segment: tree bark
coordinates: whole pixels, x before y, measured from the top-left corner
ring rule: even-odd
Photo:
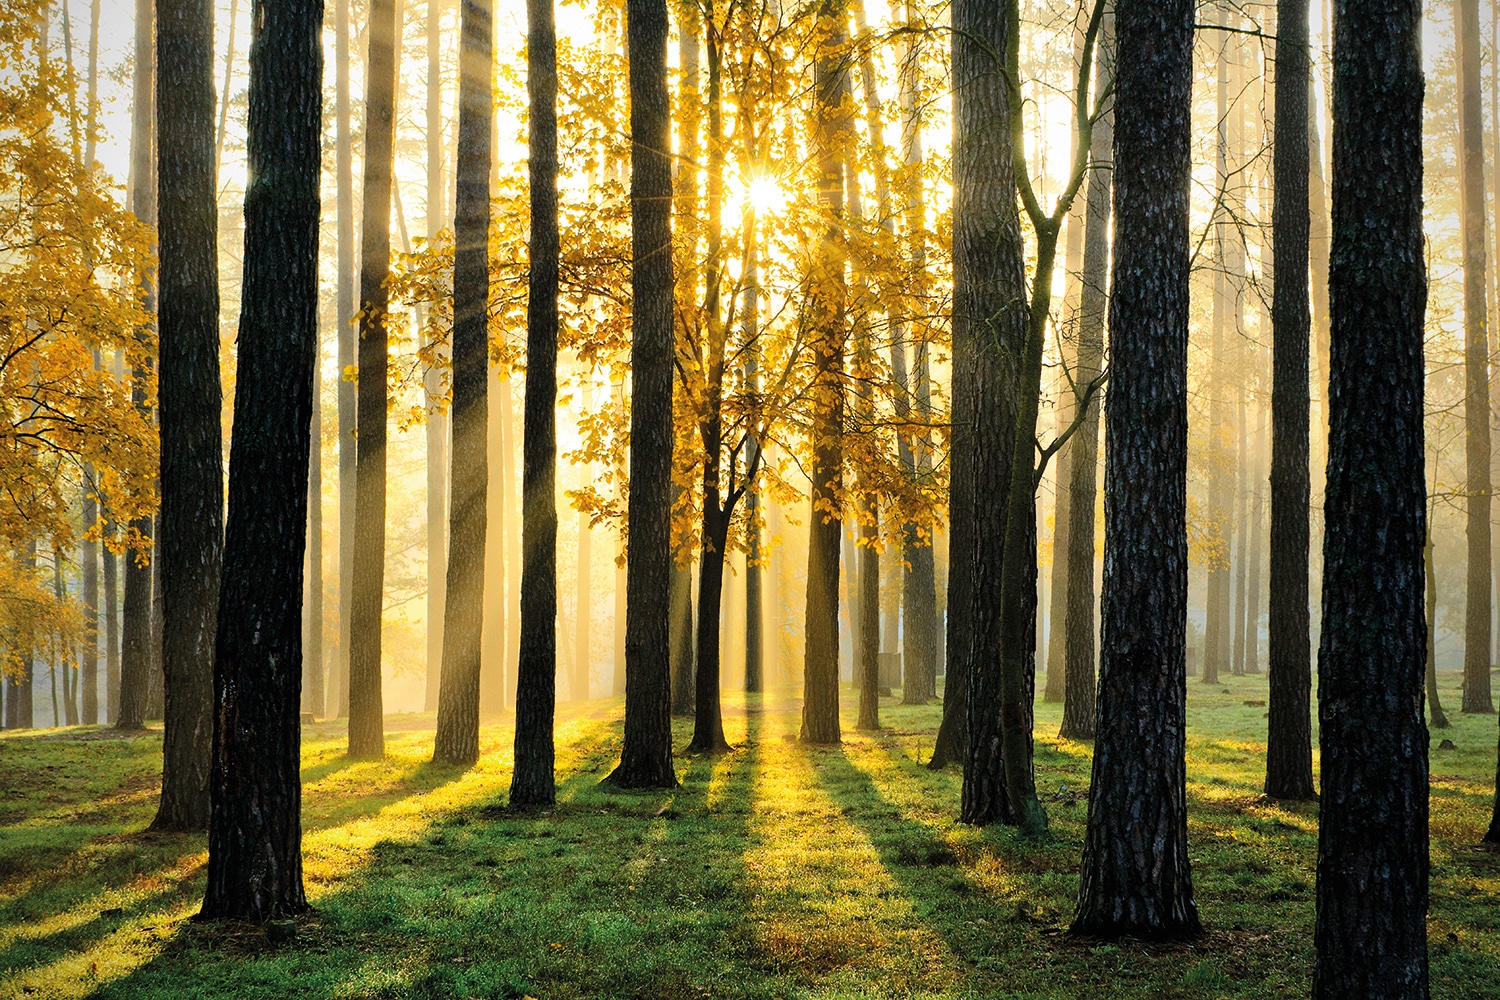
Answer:
[[[493,121],[490,69],[493,52],[490,0],[461,0],[458,146],[456,155],[452,430],[455,461],[448,464],[452,479],[449,535],[454,543],[446,561],[441,684],[433,759],[461,765],[477,762],[487,534],[489,353],[488,330],[491,133]]]
[[[1489,366],[1487,329],[1486,222],[1482,105],[1480,93],[1480,33],[1478,0],[1454,0],[1455,34],[1458,70],[1459,182],[1462,223],[1462,257],[1464,277],[1465,408],[1467,541],[1463,713],[1494,713],[1490,680],[1491,658],[1491,472]]]
[[[1440,703],[1435,666],[1435,643],[1428,642],[1426,654],[1425,679],[1429,728],[1448,728],[1450,723]],[[1429,510],[1429,528],[1424,548],[1425,597],[1426,625],[1429,637],[1434,633],[1438,592],[1434,558],[1434,544],[1431,532],[1431,515]]]
[[[679,565],[676,557],[672,557],[669,587],[670,697],[671,715],[693,717],[696,705],[696,659],[695,654],[696,632],[694,628],[692,575],[691,564]]]
[[[258,6],[250,69],[244,271],[227,523],[214,660],[215,703],[208,872],[202,916],[263,921],[305,911],[300,846],[300,718],[302,563],[305,546],[310,413],[317,338],[317,272],[322,94],[322,4],[317,0],[289,0]]]
[[[1426,535],[1423,426],[1424,386],[1423,342],[1426,284],[1422,214],[1422,142],[1423,89],[1420,4],[1406,0],[1368,3],[1334,0],[1333,106],[1335,122],[1332,187],[1330,440],[1325,511],[1323,618],[1319,656],[1319,708],[1322,784],[1312,997],[1319,1000],[1357,996],[1374,999],[1427,997],[1428,811],[1427,731],[1421,716],[1426,645],[1422,553]]]
[[[1075,933],[1106,937],[1183,938],[1199,932],[1188,855],[1185,790],[1185,640],[1187,601],[1186,495],[1190,141],[1194,5],[1188,0],[1118,0],[1114,193],[1115,224],[1110,322],[1112,370],[1106,413],[1105,517],[1106,524],[1098,723]]]
[[[358,364],[359,378],[356,452],[354,542],[351,586],[348,753],[356,757],[383,757],[382,640],[386,503],[388,320],[389,294],[385,284],[389,274],[392,189],[397,20],[394,0],[371,0],[368,29],[369,41],[367,74]]]
[[[1098,400],[1090,401],[1067,453],[1071,494],[1067,578],[1067,600],[1063,629],[1066,640],[1064,713],[1059,735],[1073,739],[1093,739],[1096,730],[1095,553],[1098,446],[1100,416]],[[1113,101],[1107,102],[1093,125],[1090,153],[1092,167],[1087,194],[1085,242],[1080,296],[1076,385],[1087,385],[1099,377],[1103,367],[1104,329],[1108,299],[1109,233],[1113,163]],[[1114,77],[1114,14],[1106,12],[1099,40],[1098,89],[1108,86]]]
[[[222,555],[223,493],[216,184],[214,157],[213,9],[198,0],[159,0],[158,103],[172,112],[162,117],[159,132],[160,249],[159,254],[159,393],[161,444],[159,573],[162,577],[162,655],[166,681],[162,795],[153,830],[200,830],[208,828],[213,701],[212,662]]]
[[[607,779],[621,787],[676,787],[671,756],[671,683],[669,583],[672,575],[671,521],[673,430],[673,283],[671,203],[670,112],[666,82],[666,0],[627,0],[632,145],[631,164],[633,325],[631,351],[632,380],[629,522],[630,530],[627,571],[625,724],[621,763]]]
[[[349,0],[335,0],[336,108],[337,261],[337,356],[340,375],[337,391],[338,423],[339,501],[338,515],[339,643],[331,671],[328,713],[337,718],[347,715],[351,643],[352,573],[355,532],[355,504],[357,468],[357,385],[342,375],[357,361],[354,288],[354,211],[349,80]]]
[[[1279,0],[1275,72],[1275,133],[1273,231],[1273,328],[1270,592],[1268,615],[1268,726],[1266,794],[1274,798],[1309,800],[1316,796],[1312,771],[1310,698],[1311,684],[1309,586],[1309,348],[1310,324],[1308,283],[1310,226],[1308,101],[1309,83],[1307,0]]]
[[[82,688],[82,722],[86,725],[97,725],[100,721],[98,689],[99,639],[104,632],[99,596],[99,543],[88,538],[86,534],[99,525],[99,515],[94,468],[86,463],[84,470],[82,511],[82,524],[85,536],[82,546],[82,596],[84,607],[84,629],[83,658],[80,676]],[[98,355],[95,351],[96,367]]]

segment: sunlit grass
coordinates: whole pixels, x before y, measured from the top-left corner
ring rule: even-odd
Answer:
[[[1228,678],[1218,687],[1190,683],[1189,791],[1195,888],[1208,935],[1189,946],[1104,945],[1067,938],[1087,807],[1091,744],[1057,738],[1061,706],[1038,705],[1037,781],[1053,836],[1033,843],[1006,829],[975,830],[954,821],[962,776],[925,769],[939,708],[884,704],[882,732],[846,731],[842,749],[801,746],[795,692],[729,696],[725,724],[734,751],[715,758],[677,758],[680,789],[622,794],[599,785],[620,749],[619,702],[595,701],[557,725],[558,807],[530,816],[505,810],[514,729],[503,719],[481,729],[482,763],[467,771],[430,764],[430,718],[388,733],[385,761],[348,760],[338,724],[309,726],[304,740],[304,865],[312,913],[300,923],[296,943],[276,946],[255,928],[195,924],[206,859],[203,838],[145,834],[154,809],[160,733],[124,740],[86,729],[0,736],[0,996],[7,997],[990,997],[1289,997],[1309,991],[1317,806],[1264,800],[1264,678]],[[1500,858],[1475,846],[1489,818],[1495,747],[1494,717],[1454,717],[1454,728],[1433,734],[1431,943],[1434,997],[1487,997],[1500,974]]]

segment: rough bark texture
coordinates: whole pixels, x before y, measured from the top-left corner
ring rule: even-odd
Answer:
[[[145,728],[152,662],[151,645],[152,568],[131,551],[124,555],[122,625],[123,637],[120,676],[120,703],[115,725],[127,731]],[[157,223],[154,144],[154,78],[155,58],[153,6],[151,0],[136,0],[134,51],[134,86],[132,119],[130,207],[139,220],[153,226]],[[138,369],[132,371],[132,403],[146,412],[145,371]],[[153,537],[152,519],[146,516],[130,525],[147,538]],[[148,277],[146,292],[147,308],[154,308],[156,291],[152,279]]]
[[[1096,398],[1087,407],[1065,459],[1071,464],[1067,580],[1067,601],[1063,626],[1066,657],[1064,711],[1060,734],[1071,739],[1093,739],[1096,727],[1095,554],[1098,447],[1100,404]],[[1103,362],[1103,338],[1108,300],[1109,231],[1113,164],[1113,105],[1111,101],[1093,125],[1090,150],[1091,172],[1088,183],[1085,239],[1080,296],[1076,384],[1085,385],[1099,377]],[[1099,41],[1100,63],[1098,87],[1103,88],[1114,75],[1113,16],[1106,15]]]
[[[1188,858],[1184,752],[1185,722],[1187,355],[1189,284],[1189,204],[1193,13],[1191,0],[1119,0],[1116,11],[1117,51],[1114,191],[1115,229],[1110,322],[1112,372],[1106,405],[1105,521],[1106,528],[1098,723],[1075,933],[1113,937],[1177,938],[1199,932]]]
[[[529,297],[527,315],[527,357],[523,436],[522,561],[519,657],[517,671],[515,762],[509,799],[514,806],[547,806],[555,800],[553,727],[555,707],[557,589],[556,584],[556,412],[559,248],[557,193],[556,45],[553,0],[528,0],[529,185],[531,218]]]
[[[1333,66],[1334,135],[1330,269],[1330,436],[1325,509],[1323,621],[1319,654],[1319,711],[1322,783],[1312,995],[1317,1000],[1352,997],[1424,1000],[1428,995],[1426,910],[1428,903],[1428,745],[1422,710],[1426,642],[1422,553],[1425,537],[1423,326],[1427,292],[1422,221],[1422,122],[1424,86],[1420,56],[1421,8],[1417,0],[1335,0]]]
[[[382,641],[384,558],[387,484],[386,479],[388,329],[387,320],[392,190],[396,20],[394,0],[371,0],[368,29],[369,41],[366,92],[359,333],[354,538],[351,590],[348,695],[348,751],[351,756],[383,756]]]
[[[631,103],[632,295],[633,299],[631,443],[626,628],[626,699],[622,759],[608,780],[622,787],[675,787],[676,780],[671,757],[671,660],[669,652],[669,595],[672,565],[670,530],[671,503],[673,356],[673,284],[671,208],[670,111],[666,82],[666,42],[668,25],[665,0],[627,0]]]
[[[216,185],[214,158],[213,10],[199,0],[159,0],[158,103],[172,112],[162,117],[159,130],[159,399],[161,436],[159,572],[163,575],[162,655],[166,681],[162,795],[153,830],[202,830],[208,826],[212,717],[212,664],[222,552],[223,494]]]
[[[954,432],[950,455],[953,469],[963,468],[972,500],[963,512],[968,549],[950,548],[954,567],[966,565],[969,579],[964,646],[948,645],[968,683],[965,711],[967,733],[961,819],[980,824],[1009,819],[1001,752],[1000,685],[1000,617],[1002,564],[1007,542],[1008,496],[1011,477],[1021,356],[1027,336],[1024,264],[1011,158],[1011,118],[1003,61],[1009,27],[1003,5],[962,0],[953,7],[954,140]],[[954,510],[954,537],[959,535],[959,511]]]
[[[1490,677],[1491,651],[1491,439],[1487,316],[1486,205],[1484,171],[1484,130],[1480,92],[1481,47],[1478,0],[1454,0],[1456,42],[1459,182],[1462,223],[1463,300],[1465,363],[1467,561],[1465,613],[1463,713],[1493,713]]]
[[[492,30],[489,0],[461,0],[459,114],[456,160],[452,431],[455,461],[450,463],[452,495],[449,536],[454,541],[446,563],[442,665],[434,759],[470,765],[478,759],[478,730],[487,533],[488,443],[488,397],[489,367],[487,309],[489,286],[490,160],[493,117],[491,84]]]
[[[1273,334],[1270,571],[1268,630],[1268,731],[1265,792],[1269,797],[1305,800],[1315,797],[1311,750],[1309,566],[1309,356],[1310,314],[1308,280],[1310,223],[1307,110],[1309,79],[1307,0],[1280,0],[1274,81],[1276,103],[1274,177],[1272,330]]]
[[[845,399],[843,375],[846,334],[844,260],[838,245],[839,235],[831,225],[817,253],[809,301],[810,344],[817,372],[811,390],[811,433],[813,445],[805,624],[804,681],[801,740],[811,743],[834,744],[841,741],[839,710],[839,596],[843,430]],[[823,0],[819,15],[832,23],[814,65],[813,151],[817,159],[818,201],[836,219],[844,214],[843,154],[837,137],[846,87],[844,0]]]
[[[337,352],[339,371],[344,372],[357,361],[354,288],[354,211],[349,80],[349,0],[334,0],[336,8],[335,66],[337,226]],[[347,714],[352,594],[352,572],[355,530],[357,385],[341,376],[337,391],[338,431],[339,503],[338,513],[339,641],[331,672],[328,713],[336,718]]]
[[[300,721],[302,562],[305,543],[310,410],[316,353],[323,5],[319,0],[257,4],[255,37],[251,47],[244,270],[227,527],[214,663],[215,718],[208,876],[202,913],[206,917],[263,920],[304,911],[300,834]]]

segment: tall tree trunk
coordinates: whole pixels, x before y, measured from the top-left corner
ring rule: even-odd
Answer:
[[[218,606],[223,537],[222,398],[219,371],[219,309],[216,181],[214,169],[213,9],[199,0],[159,0],[158,103],[172,112],[161,118],[159,134],[160,235],[159,396],[161,437],[161,498],[158,573],[162,578],[162,657],[166,680],[162,794],[153,830],[202,830],[208,826],[213,701],[212,656]]]
[[[1237,424],[1236,470],[1237,480],[1235,501],[1233,578],[1234,582],[1234,597],[1231,622],[1233,633],[1231,672],[1237,677],[1245,674],[1247,587],[1248,577],[1247,571],[1250,511],[1249,494],[1250,461],[1247,428],[1247,391],[1242,381],[1248,376],[1243,363],[1245,352],[1242,345],[1240,352],[1242,363],[1239,374],[1242,383],[1237,387]]]
[[[1415,3],[1335,1],[1333,105],[1335,121],[1332,192],[1330,437],[1325,516],[1323,607],[1318,686],[1322,781],[1312,995],[1316,1000],[1350,997],[1425,999],[1428,995],[1428,734],[1421,715],[1426,645],[1422,551],[1426,535],[1423,426],[1424,396],[1423,344],[1426,285],[1422,215],[1422,114],[1421,12]]]
[[[305,542],[310,413],[317,339],[317,250],[321,156],[322,4],[317,0],[289,0],[258,6],[250,63],[248,134],[249,184],[246,191],[243,290],[227,520],[214,661],[215,706],[208,872],[202,916],[259,920],[299,913],[306,908],[302,882],[299,772],[302,568]]]
[[[1266,479],[1265,450],[1263,444],[1265,433],[1264,403],[1257,404],[1257,426],[1251,449],[1252,458],[1251,477],[1247,600],[1244,623],[1245,639],[1244,672],[1250,675],[1260,674],[1259,653],[1259,628],[1261,601],[1265,511],[1264,484]],[[1262,330],[1270,329],[1269,312],[1262,316]]]
[[[126,731],[143,729],[147,715],[152,662],[151,591],[155,553],[150,553],[147,563],[135,552],[126,552],[124,573],[123,640],[120,688],[120,709],[115,726]],[[154,80],[156,59],[152,0],[136,0],[134,44],[134,83],[132,116],[130,205],[137,218],[151,226],[156,226]],[[132,370],[132,402],[148,415],[145,385],[148,375],[144,369]],[[151,517],[143,517],[129,525],[148,540],[154,534]],[[146,277],[147,308],[154,311],[156,294],[153,277]]]
[[[1459,181],[1463,234],[1465,381],[1467,552],[1463,713],[1494,713],[1490,680],[1491,652],[1491,475],[1489,365],[1487,328],[1486,223],[1482,105],[1480,94],[1480,34],[1478,0],[1454,0],[1458,73]]]
[[[669,613],[670,703],[672,715],[692,717],[696,706],[695,677],[695,637],[693,609],[691,563],[682,566],[674,556],[671,560],[669,591]],[[672,491],[675,496],[678,488],[674,485]]]
[[[846,334],[844,259],[839,247],[838,219],[844,214],[845,183],[838,128],[845,120],[841,105],[847,89],[845,0],[822,0],[819,17],[830,20],[829,31],[814,59],[813,151],[817,161],[818,203],[833,217],[815,253],[809,303],[810,345],[816,370],[811,391],[811,508],[805,618],[804,682],[801,739],[807,743],[836,744],[841,740],[839,709],[839,544],[842,531],[841,498],[843,478],[844,360]]]
[[[102,554],[104,591],[103,610],[105,645],[105,712],[102,721],[113,725],[119,719],[121,695],[121,650],[120,607],[117,564],[117,556],[105,543]],[[104,528],[104,536],[107,541],[118,536],[117,528],[113,520],[106,518]]]
[[[99,516],[94,469],[91,465],[85,465],[83,486],[82,519],[85,535],[82,547],[82,596],[84,607],[84,628],[83,657],[80,680],[82,687],[82,721],[86,726],[100,723],[98,680],[99,652],[99,638],[104,632],[99,596],[99,543],[86,535],[98,526]]]
[[[1425,600],[1426,625],[1429,636],[1434,635],[1438,592],[1434,556],[1434,542],[1431,530],[1431,513],[1429,509],[1427,538],[1424,547]],[[1448,728],[1450,723],[1440,703],[1435,664],[1435,643],[1428,642],[1426,654],[1425,681],[1429,728]]]
[[[559,245],[557,191],[556,47],[553,0],[528,0],[527,11],[531,231],[523,450],[523,484],[520,648],[517,674],[515,763],[510,792],[512,806],[547,806],[555,800],[553,727],[555,700],[557,594],[556,581],[557,516],[555,499],[558,294]]]
[[[676,781],[671,758],[671,690],[669,640],[669,582],[672,576],[671,511],[673,352],[673,284],[671,204],[670,113],[666,82],[666,0],[627,0],[631,117],[632,294],[634,309],[631,354],[632,380],[629,519],[630,537],[627,572],[625,721],[622,759],[608,779],[620,787],[675,787]]]
[[[447,571],[448,445],[449,419],[437,400],[443,395],[442,374],[435,364],[424,374],[425,438],[427,465],[427,672],[424,708],[429,711],[437,708],[444,645],[443,632],[445,617],[445,576]],[[428,0],[426,14],[426,161],[427,184],[426,233],[429,242],[434,241],[444,222],[441,38],[441,0]],[[489,178],[486,164],[485,182]]]
[[[1092,739],[1096,730],[1095,553],[1098,450],[1100,405],[1096,398],[1087,406],[1065,459],[1071,464],[1067,580],[1067,602],[1064,621],[1066,686],[1060,735],[1073,739]],[[1109,233],[1113,163],[1113,101],[1108,101],[1093,126],[1090,151],[1091,170],[1087,195],[1085,242],[1080,289],[1076,385],[1087,385],[1099,377],[1103,367],[1104,327],[1108,302]],[[1113,13],[1106,13],[1099,42],[1099,69],[1096,87],[1101,90],[1112,82],[1115,70]]]
[[[349,0],[333,0],[335,5],[337,229],[337,353],[339,373],[345,372],[357,362],[354,287],[354,211],[349,71]],[[353,601],[353,566],[357,464],[357,385],[341,374],[337,389],[338,422],[339,506],[338,510],[339,642],[331,673],[330,699],[325,711],[336,718],[347,716],[351,646],[351,612]]]
[[[488,334],[490,188],[492,109],[492,27],[489,0],[461,0],[458,146],[456,160],[452,429],[455,460],[449,464],[452,482],[449,536],[455,541],[446,563],[441,685],[434,759],[467,766],[477,761],[487,534],[489,353]]]
[[[397,30],[395,0],[371,0],[369,11],[360,293],[355,501],[353,565],[351,579],[348,753],[358,758],[383,756],[382,641],[386,505],[388,321],[389,293],[385,283],[389,274]]]
[[[1275,131],[1273,231],[1273,332],[1270,566],[1268,621],[1268,726],[1265,794],[1274,798],[1309,800],[1316,796],[1312,771],[1310,695],[1311,685],[1309,588],[1309,301],[1307,276],[1310,264],[1310,173],[1308,29],[1308,0],[1277,0],[1278,41],[1275,52]]]
[[[591,542],[590,515],[580,510],[577,514],[577,563],[575,597],[574,675],[572,685],[572,698],[577,701],[587,700],[590,695],[590,638],[592,629]],[[590,363],[581,361],[580,366],[585,369],[581,397],[581,417],[592,411],[593,372]],[[593,471],[591,462],[585,461],[579,467],[579,488],[588,488],[592,483]]]
[[[1185,787],[1185,639],[1187,604],[1186,475],[1187,463],[1187,354],[1189,286],[1189,200],[1193,24],[1194,5],[1188,0],[1118,0],[1114,152],[1114,235],[1110,322],[1112,370],[1106,413],[1105,509],[1106,527],[1099,704],[1089,812],[1074,933],[1112,937],[1178,938],[1199,931],[1188,857]]]
[[[1216,203],[1213,221],[1214,256],[1210,369],[1208,381],[1209,402],[1207,539],[1209,551],[1204,657],[1200,682],[1207,685],[1218,684],[1220,672],[1229,670],[1231,579],[1230,575],[1231,517],[1233,464],[1227,444],[1229,433],[1226,416],[1227,329],[1233,306],[1229,281],[1230,213],[1227,203],[1229,179],[1230,48],[1234,35],[1227,29],[1219,33],[1216,98],[1217,144]],[[1226,14],[1226,26],[1235,20]]]

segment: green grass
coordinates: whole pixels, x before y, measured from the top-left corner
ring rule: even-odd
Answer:
[[[1065,934],[1077,890],[1091,747],[1056,738],[1060,706],[1038,705],[1038,784],[1053,824],[1049,840],[1029,843],[1006,828],[975,830],[954,822],[961,775],[924,769],[939,710],[883,704],[881,734],[847,733],[843,748],[809,748],[795,742],[798,702],[789,692],[730,702],[725,725],[737,750],[717,758],[678,758],[682,786],[673,792],[619,793],[599,786],[618,754],[620,703],[601,700],[557,727],[559,806],[544,815],[517,815],[504,809],[513,731],[507,721],[483,728],[482,764],[467,772],[430,765],[430,717],[392,717],[385,762],[349,761],[337,725],[310,726],[304,739],[304,857],[312,914],[300,922],[296,942],[276,945],[253,927],[192,923],[204,886],[205,838],[144,833],[154,812],[160,733],[125,740],[90,728],[0,736],[0,997],[629,998],[884,997],[1281,998],[1309,992],[1317,807],[1269,803],[1261,797],[1264,737],[1263,678],[1233,678],[1212,689],[1190,682],[1188,786],[1195,893],[1207,934],[1189,945],[1077,942]],[[1454,728],[1434,733],[1430,937],[1434,997],[1494,997],[1500,970],[1500,857],[1475,846],[1489,818],[1496,745],[1495,717],[1454,717]]]

